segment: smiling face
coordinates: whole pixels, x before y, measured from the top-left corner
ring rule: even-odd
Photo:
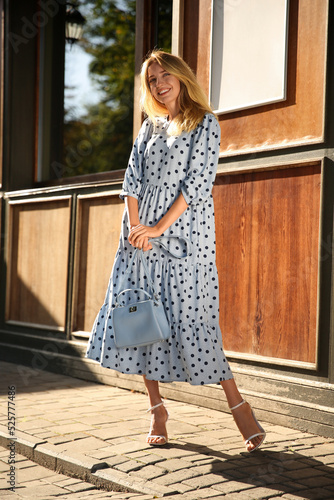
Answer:
[[[178,107],[178,97],[180,93],[180,80],[166,71],[156,61],[148,67],[148,80],[151,92],[154,98],[162,104],[165,105],[171,115],[173,116]]]

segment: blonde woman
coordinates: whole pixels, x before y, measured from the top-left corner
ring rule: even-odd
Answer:
[[[240,395],[224,353],[219,322],[219,301],[218,280],[215,257],[215,227],[212,188],[215,178],[219,152],[220,128],[203,92],[189,66],[180,58],[161,51],[153,51],[142,66],[141,104],[147,116],[136,139],[125,175],[121,197],[126,202],[120,241],[107,292],[106,303],[100,310],[94,325],[87,351],[87,357],[96,360],[104,367],[127,373],[143,375],[149,398],[149,410],[152,414],[150,431],[147,437],[148,444],[155,446],[165,445],[168,440],[166,426],[168,414],[159,393],[159,382],[181,381],[196,385],[220,383],[225,393],[229,406],[249,452],[253,451],[261,445],[265,437],[265,432],[257,421],[249,405]],[[111,318],[120,282],[135,248],[143,249],[151,278],[159,290],[171,328],[171,338],[167,341],[143,347],[116,349]],[[162,236],[170,240],[168,245],[175,246],[176,236],[181,237],[177,247],[182,247],[181,238],[185,236],[190,243],[187,257],[181,261],[153,240]],[[133,287],[144,288],[148,286],[144,270],[139,262],[132,267],[130,280]]]

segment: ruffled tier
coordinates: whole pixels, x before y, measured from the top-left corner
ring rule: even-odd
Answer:
[[[233,378],[232,373],[224,354],[219,326],[206,323],[171,325],[171,335],[170,340],[143,347],[116,349],[114,345],[111,315],[109,313],[104,324],[97,325],[96,336],[102,340],[92,343],[86,355],[99,362],[103,367],[114,369],[125,374],[134,374],[145,375],[147,379],[168,382],[174,381],[187,382],[193,385],[202,385],[216,383]]]
[[[209,267],[199,263],[195,265],[187,264],[176,264],[166,257],[166,251],[160,249],[159,256],[159,261],[151,259],[149,254],[146,258],[151,280],[153,281],[155,289],[164,305],[168,319],[170,323],[218,322],[219,308],[219,293],[218,276],[216,267]],[[138,288],[151,292],[143,265],[137,255],[129,275],[124,282],[123,278],[126,270],[126,262],[132,258],[131,252],[127,259],[119,258],[115,261],[114,271],[105,300],[111,310],[115,306],[117,294],[123,289]],[[131,291],[124,295],[125,302],[131,303],[143,298],[136,293]]]

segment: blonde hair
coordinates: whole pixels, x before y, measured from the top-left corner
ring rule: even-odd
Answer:
[[[151,65],[156,62],[166,71],[177,78],[180,82],[179,106],[180,110],[179,114],[176,116],[168,129],[169,135],[178,135],[183,131],[189,132],[195,129],[203,119],[206,112],[212,113],[207,97],[198,82],[192,70],[180,57],[158,50],[153,50],[143,64],[141,71],[141,105],[143,110],[156,126],[158,117],[164,117],[168,114],[167,109],[164,105],[156,100],[151,93],[148,77],[148,70]]]

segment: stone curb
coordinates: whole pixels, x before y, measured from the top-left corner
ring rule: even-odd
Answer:
[[[155,485],[153,482],[138,478],[131,478],[128,474],[111,468],[106,462],[97,461],[79,453],[68,454],[58,451],[56,446],[45,441],[20,431],[15,431],[15,438],[9,435],[5,426],[0,425],[0,446],[7,449],[11,441],[15,441],[15,449],[16,453],[23,455],[32,461],[46,468],[65,475],[83,480],[103,489],[109,491],[148,494],[158,498],[177,494],[178,491],[163,485]]]

